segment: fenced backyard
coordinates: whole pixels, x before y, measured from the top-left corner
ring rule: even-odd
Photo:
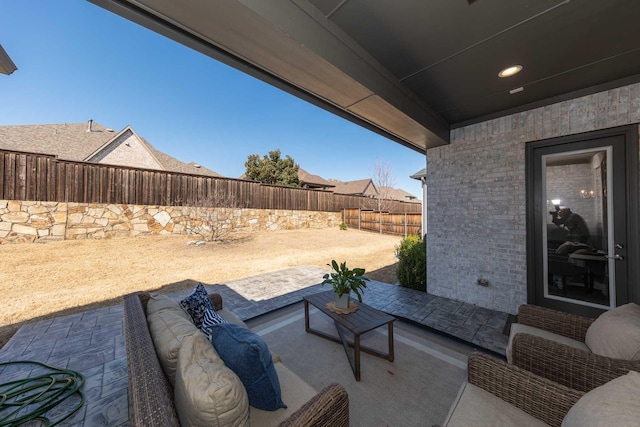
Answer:
[[[354,228],[360,230],[377,232],[381,234],[386,234],[404,236],[413,235],[422,236],[422,217],[421,213],[412,213],[408,212],[400,213],[383,212],[363,209],[344,209],[343,214],[344,221],[348,227]]]
[[[0,151],[0,200],[17,200],[138,205],[182,206],[187,205],[216,207],[212,203],[222,203],[226,207],[337,212],[352,208],[370,209],[376,204],[374,199],[362,196],[336,194],[332,192],[266,185],[252,181],[185,174],[180,173],[60,160],[56,156],[12,151]],[[384,203],[390,212],[409,213],[421,213],[421,204],[390,200]]]

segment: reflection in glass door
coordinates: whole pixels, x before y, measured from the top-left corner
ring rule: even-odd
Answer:
[[[613,204],[610,195],[612,194],[611,147],[598,148],[542,155],[542,184],[544,207],[542,230],[543,265],[544,271],[543,279],[544,297],[576,304],[601,308],[615,307],[615,262],[607,255],[613,253]]]

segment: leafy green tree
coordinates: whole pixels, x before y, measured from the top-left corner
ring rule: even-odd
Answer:
[[[298,178],[298,173],[299,165],[295,163],[293,158],[288,155],[282,159],[281,150],[277,149],[270,152],[262,158],[257,154],[248,155],[248,159],[245,163],[246,170],[245,175],[247,179],[258,181],[267,184],[295,187],[300,187],[300,182]]]

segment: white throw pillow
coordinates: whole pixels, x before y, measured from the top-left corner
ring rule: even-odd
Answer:
[[[640,373],[631,370],[627,375],[620,377],[592,390],[586,394],[569,410],[562,423],[561,427],[636,427],[640,425]]]
[[[180,422],[182,426],[239,427],[249,426],[249,404],[247,394],[240,380],[221,360],[204,334],[196,334],[185,339],[178,355],[175,386],[175,403]]]
[[[640,306],[634,303],[630,303],[615,308],[599,316],[588,329],[585,339],[585,343],[594,354],[617,359],[632,360],[640,360]]]

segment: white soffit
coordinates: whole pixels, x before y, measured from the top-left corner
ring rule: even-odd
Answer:
[[[14,72],[17,68],[7,53],[0,44],[0,73],[6,74],[8,75]]]

